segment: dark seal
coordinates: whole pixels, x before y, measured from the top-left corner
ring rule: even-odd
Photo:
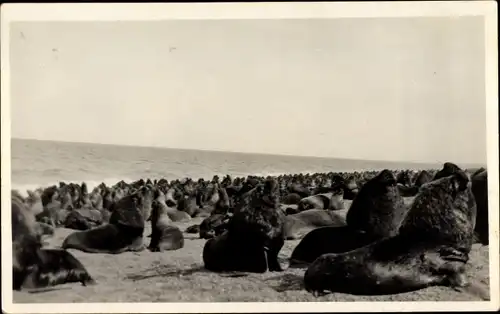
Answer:
[[[143,213],[149,213],[144,210],[144,197],[143,192],[146,190],[140,189],[138,192],[124,197],[112,206],[112,213],[108,224],[84,231],[71,233],[63,242],[62,248],[67,249],[75,249],[90,253],[101,253],[116,254],[128,251],[141,251],[145,249],[143,242],[144,222]]]
[[[405,205],[397,187],[396,179],[393,173],[386,168],[363,185],[348,211],[346,218],[347,224],[353,229],[364,232],[370,235],[375,239],[394,235],[397,231],[408,209]]]
[[[471,205],[469,180],[465,172],[461,171],[449,176],[438,179],[422,187],[405,219],[402,223],[398,234],[343,254],[324,254],[314,261],[307,270],[304,277],[305,289],[317,296],[323,294],[327,291],[366,295],[391,294],[412,291],[436,285],[459,287],[466,285],[464,273],[472,243],[476,207]]]
[[[489,220],[488,213],[489,215],[488,204],[488,186],[487,169],[472,176],[472,192],[474,196],[476,202],[477,208],[477,215],[475,229],[476,237],[479,243],[485,245],[489,245]]]
[[[96,283],[92,277],[91,277],[83,265],[73,256],[68,252],[61,250],[42,249],[41,236],[38,230],[34,216],[19,199],[12,197],[12,245],[13,263],[13,290],[19,290],[26,288],[36,288],[45,287],[74,282],[80,282],[84,285]]]
[[[268,271],[283,271],[277,257],[285,242],[284,229],[284,214],[279,208],[279,191],[277,182],[273,180],[266,180],[265,184],[259,184],[252,190],[245,194],[251,199],[247,202],[243,201],[244,206],[234,213],[228,224],[228,230],[221,235],[207,241],[203,250],[203,257],[205,268],[212,271],[238,271],[262,273]]]

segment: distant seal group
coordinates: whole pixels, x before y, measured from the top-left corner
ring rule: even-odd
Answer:
[[[44,287],[67,283],[97,284],[83,265],[69,250],[73,249],[88,253],[119,254],[129,251],[139,254],[168,254],[172,251],[184,249],[185,242],[193,238],[185,238],[184,233],[196,234],[195,238],[206,240],[200,259],[206,270],[217,272],[284,272],[278,256],[286,241],[300,239],[289,259],[289,268],[306,268],[303,280],[305,289],[316,296],[331,292],[372,295],[397,293],[416,290],[435,285],[462,287],[466,284],[465,269],[473,243],[489,244],[487,172],[485,168],[467,171],[447,161],[440,170],[402,171],[389,170],[345,173],[304,174],[239,178],[213,176],[211,180],[191,180],[142,179],[129,183],[121,181],[110,187],[103,183],[89,190],[87,184],[64,183],[30,191],[26,197],[12,190],[13,288],[17,290]],[[45,249],[41,237],[51,237],[59,226],[76,230],[64,239],[60,249]],[[147,223],[151,223],[151,233],[148,246],[144,242],[144,230]],[[201,222],[180,230],[176,223],[187,223],[195,217]]]

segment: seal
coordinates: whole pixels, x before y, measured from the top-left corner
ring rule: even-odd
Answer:
[[[239,271],[261,273],[268,271],[283,271],[278,261],[278,254],[285,242],[284,233],[284,215],[279,208],[279,189],[276,180],[266,180],[264,184],[259,184],[245,195],[250,198],[241,209],[234,213],[228,224],[228,230],[221,235],[207,241],[203,250],[203,260],[206,269],[213,271]]]
[[[200,232],[200,225],[195,224],[195,225],[190,226],[187,228],[186,228],[185,232],[191,234],[199,234]]]
[[[100,225],[103,223],[103,217],[102,212],[94,209],[76,209],[78,210],[73,210],[69,212],[65,218],[64,225],[65,228],[73,229],[78,230],[87,230]]]
[[[477,208],[477,215],[475,228],[476,238],[478,242],[484,245],[489,245],[489,227],[488,194],[488,186],[487,171],[486,169],[481,172],[477,173],[477,171],[472,177],[472,184],[471,188],[476,202]]]
[[[420,170],[416,175],[414,181],[414,186],[419,187],[419,188],[423,185],[431,181],[432,179],[432,177],[430,173],[426,170]]]
[[[41,249],[42,245],[41,236],[37,231],[35,218],[24,203],[21,198],[11,195],[11,206],[12,246],[13,281],[13,290],[21,290],[22,284],[28,273],[29,269],[36,265],[38,262],[38,256],[37,252]]]
[[[152,230],[150,243],[148,249],[152,252],[162,252],[166,250],[177,250],[184,247],[184,237],[180,229],[170,224],[172,223],[166,210],[166,206],[155,200],[152,204],[151,221],[151,226]]]
[[[112,205],[112,212],[109,223],[86,231],[75,232],[67,236],[63,243],[62,248],[67,249],[75,249],[90,253],[100,253],[117,254],[128,251],[141,251],[145,249],[143,242],[143,235],[145,224],[142,211],[145,190],[140,189],[135,193],[124,197]]]
[[[37,226],[35,218],[33,214],[19,199],[12,197],[12,216],[11,221],[12,225],[13,283],[13,290],[20,290],[24,288],[37,287],[44,287],[73,282],[78,281],[85,285],[91,283],[96,283],[94,281],[80,262],[68,252],[60,250],[52,250],[42,249],[41,235],[37,230]]]
[[[182,222],[191,220],[191,216],[187,213],[183,211],[178,210],[174,207],[173,206],[169,206],[168,204],[172,205],[172,203],[170,199],[168,201],[165,195],[161,190],[157,189],[155,192],[155,196],[154,197],[156,202],[157,202],[156,206],[160,206],[163,208],[160,210],[166,212],[168,216],[172,221],[177,222]],[[167,192],[171,195],[172,195],[172,191]]]
[[[226,214],[212,214],[212,215],[204,219],[199,226],[199,234],[200,238],[205,239],[210,239],[220,235],[227,230],[227,225],[229,221],[231,216]]]
[[[89,253],[114,254],[118,254],[129,251],[136,252],[143,251],[145,248],[143,242],[142,233],[139,237],[137,230],[132,229],[112,224],[107,224],[87,230],[75,232],[67,236],[62,243],[62,249],[74,249]]]
[[[79,260],[75,258],[72,254],[65,250],[59,249],[41,249],[38,254],[39,258],[39,262],[29,271],[22,285],[23,288],[42,288],[69,283],[80,283],[84,286],[91,285],[95,285],[96,281],[90,275],[86,269]]]
[[[374,239],[391,236],[397,233],[399,226],[408,210],[407,206],[405,206],[404,201],[399,192],[394,175],[391,171],[385,169],[378,174],[363,185],[357,196],[353,201],[346,216],[347,223],[350,227],[359,231],[365,232],[372,236]]]
[[[294,205],[299,204],[300,200],[302,199],[300,195],[296,193],[288,193],[281,199],[281,203],[287,205]]]
[[[289,263],[289,268],[302,268],[306,267],[320,256],[329,253],[342,253],[354,250],[374,242],[373,238],[367,234],[356,230],[348,226],[338,226],[334,225],[332,226],[320,227],[313,230],[306,234],[293,251],[290,258]]]
[[[290,240],[301,239],[306,234],[312,230],[320,227],[331,226],[335,226],[337,227],[346,225],[345,219],[333,211],[318,209],[311,209],[299,213],[285,216],[285,234],[286,240]]]
[[[318,194],[301,199],[298,205],[299,211],[302,211],[310,209],[316,209],[339,210],[344,209],[343,196],[343,189],[339,188],[335,188],[333,191],[328,193]]]
[[[316,296],[321,295],[326,291],[366,295],[391,294],[418,290],[426,287],[438,285],[456,287],[462,287],[467,284],[464,273],[472,243],[475,215],[474,206],[470,206],[470,187],[470,180],[464,172],[460,171],[450,176],[440,178],[422,187],[400,227],[398,234],[375,242],[352,251],[340,254],[323,254],[310,265],[304,276],[304,283],[306,290]]]

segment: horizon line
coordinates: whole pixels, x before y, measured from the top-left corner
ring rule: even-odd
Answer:
[[[446,161],[406,161],[384,160],[378,160],[354,158],[326,156],[298,155],[294,155],[282,153],[249,152],[210,149],[188,148],[182,148],[163,146],[140,145],[132,144],[121,144],[103,143],[79,141],[69,141],[45,139],[39,139],[24,137],[15,137],[11,136],[11,140],[26,140],[48,142],[57,142],[71,144],[86,144],[107,146],[132,147],[162,149],[196,151],[208,152],[223,153],[241,154],[260,155],[280,157],[312,158],[321,159],[333,159],[351,161],[385,163],[405,163],[425,165],[443,164]],[[487,163],[477,162],[459,162],[459,164],[470,166],[487,167]]]

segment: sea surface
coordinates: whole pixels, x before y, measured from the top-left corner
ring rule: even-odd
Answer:
[[[443,164],[422,164],[323,158],[254,154],[141,147],[31,140],[21,139],[11,139],[11,187],[23,193],[28,189],[56,184],[60,181],[81,183],[85,181],[90,189],[102,182],[112,185],[121,180],[130,181],[146,178],[156,179],[164,178],[168,180],[189,177],[195,179],[202,178],[209,179],[218,174],[221,178],[228,173],[232,176],[261,175],[275,175],[285,173],[294,173],[335,172],[392,169],[419,169],[440,168]]]

